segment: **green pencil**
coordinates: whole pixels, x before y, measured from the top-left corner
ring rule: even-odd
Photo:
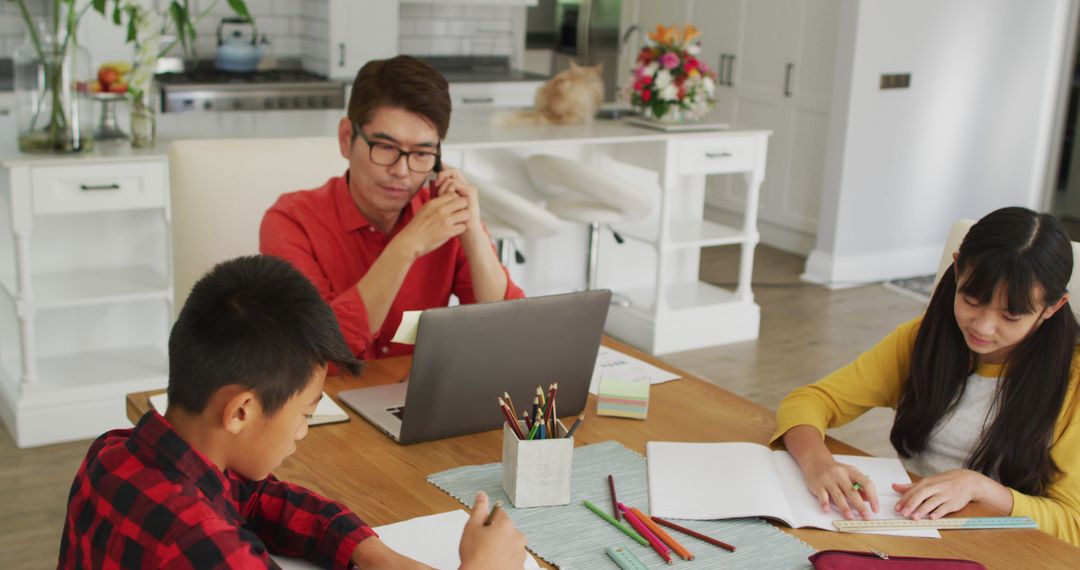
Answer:
[[[633,539],[644,546],[650,546],[649,542],[638,534],[633,530],[625,525],[617,521],[610,515],[603,511],[587,500],[583,500],[584,505],[596,514],[619,529]]]

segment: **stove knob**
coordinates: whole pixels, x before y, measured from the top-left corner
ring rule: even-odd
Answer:
[[[268,109],[272,109],[274,106],[274,100],[270,98],[266,98],[265,100],[264,98],[263,104],[264,108]]]
[[[243,105],[242,101],[238,99],[234,99],[232,102],[232,107],[234,110],[238,110],[242,109]]]
[[[279,107],[285,109],[283,108],[288,108],[289,104],[289,102],[288,98],[283,97],[279,99]]]
[[[317,98],[313,96],[312,97],[308,97],[307,101],[309,109],[310,108],[316,108],[318,103],[317,102]]]
[[[213,106],[211,101],[208,100],[203,103],[203,106],[204,110],[211,110]]]
[[[302,108],[303,104],[303,100],[299,97],[295,97],[294,99],[293,97],[293,101],[295,108]]]

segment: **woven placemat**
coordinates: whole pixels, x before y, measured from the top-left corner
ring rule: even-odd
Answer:
[[[645,458],[613,440],[575,448],[573,458],[570,505],[517,509],[513,507],[501,485],[501,463],[461,467],[430,475],[427,480],[471,508],[475,492],[482,489],[494,500],[503,499],[505,511],[528,540],[529,549],[544,560],[563,570],[617,568],[604,552],[607,546],[621,546],[631,551],[649,568],[725,569],[730,568],[776,568],[807,569],[811,567],[807,557],[815,551],[803,542],[759,519],[737,519],[717,521],[676,521],[681,525],[736,546],[736,552],[729,552],[691,537],[672,532],[672,536],[696,556],[693,561],[684,561],[672,553],[674,564],[670,567],[650,548],[638,544],[582,505],[584,498],[610,513],[612,507],[607,482],[608,473],[614,476],[619,501],[648,513],[647,473]]]

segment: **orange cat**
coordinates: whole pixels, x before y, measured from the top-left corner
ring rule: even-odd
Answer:
[[[602,64],[586,67],[571,62],[570,68],[555,75],[537,90],[534,103],[534,110],[497,114],[494,122],[501,126],[557,124],[579,124],[591,121],[603,101],[604,86],[601,78]]]

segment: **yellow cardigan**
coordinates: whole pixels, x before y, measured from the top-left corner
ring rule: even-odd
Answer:
[[[839,426],[851,421],[872,408],[888,406],[895,409],[909,373],[912,352],[921,320],[921,316],[900,326],[869,350],[860,355],[856,360],[815,383],[796,389],[784,399],[777,411],[777,429],[770,442],[775,442],[790,429],[798,425],[811,425],[823,434],[827,428]],[[1014,501],[1011,515],[1032,517],[1042,530],[1080,547],[1080,398],[1077,390],[1080,377],[1080,347],[1074,354],[1067,393],[1055,427],[1050,453],[1053,460],[1061,470],[1061,475],[1049,488],[1043,497],[1027,495],[1011,489]],[[1001,365],[982,365],[977,373],[992,377],[1000,375]]]

